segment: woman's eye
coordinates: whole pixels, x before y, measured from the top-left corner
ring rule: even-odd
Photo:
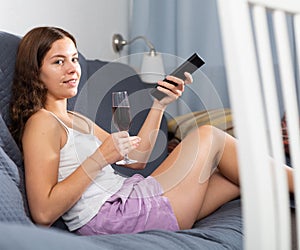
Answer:
[[[56,60],[55,63],[56,64],[62,65],[63,64],[63,60]]]
[[[71,60],[74,62],[78,62],[79,61],[78,57],[76,57]]]

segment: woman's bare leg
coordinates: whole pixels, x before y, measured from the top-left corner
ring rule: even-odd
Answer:
[[[152,174],[160,183],[165,191],[164,195],[168,197],[181,228],[190,228],[196,220],[200,219],[208,215],[227,202],[239,196],[239,180],[236,139],[227,134],[222,131],[210,126],[203,126],[190,133],[173,151],[163,164]],[[286,166],[289,188],[290,193],[294,191],[293,180],[293,169]],[[211,175],[211,170],[218,165],[218,170]]]
[[[202,206],[198,215],[197,220],[201,219],[209,215],[216,210],[221,206],[227,202],[239,197],[240,193],[240,188],[235,184],[230,181],[225,177],[217,171],[210,178],[208,186]]]
[[[221,131],[211,126],[203,126],[190,133],[173,151],[170,155],[152,175],[159,181],[165,191],[164,195],[168,197],[181,228],[190,228],[196,220],[205,216],[212,212],[223,204],[239,195],[238,180],[238,170],[235,146],[235,139]],[[211,176],[212,170],[218,166],[220,174],[216,173]]]

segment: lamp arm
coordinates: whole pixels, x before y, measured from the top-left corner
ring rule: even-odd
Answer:
[[[141,35],[136,37],[129,41],[124,40],[121,34],[114,34],[112,43],[113,49],[116,52],[120,52],[123,48],[125,46],[130,44],[139,39],[143,39],[146,44],[150,49],[150,54],[152,55],[156,55],[156,51],[153,45],[146,37]]]
[[[144,36],[140,36],[142,35],[138,36],[127,42],[127,44],[130,44],[139,39],[143,39],[147,45],[150,49],[150,51],[154,51],[155,53],[155,49],[152,43]]]

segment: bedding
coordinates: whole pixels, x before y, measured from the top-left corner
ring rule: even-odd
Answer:
[[[115,249],[113,250],[121,249],[142,250],[189,249],[222,249],[239,250],[243,249],[242,219],[240,205],[240,200],[234,200],[224,205],[215,213],[207,217],[196,223],[193,229],[174,232],[159,230],[152,230],[143,232],[136,234],[123,234],[95,236],[78,236],[52,229],[51,230],[39,227],[28,227],[23,225],[0,223],[0,249],[21,249],[25,250],[40,249],[46,250],[55,249],[73,250],[80,249],[87,249],[91,250],[96,249]]]
[[[32,225],[32,223],[29,218],[26,212],[23,198],[22,194],[19,189],[20,181],[17,168],[13,161],[8,157],[2,148],[0,148],[0,205],[0,221],[12,222],[16,221],[21,224]]]
[[[131,235],[110,235],[102,236],[101,238],[92,236],[92,241],[104,244],[108,244],[112,241],[118,241],[118,248],[113,249],[124,249],[124,246],[130,246],[131,249],[140,249],[142,243],[144,250],[148,249],[153,250],[155,242],[155,249],[224,249],[239,250],[243,249],[242,217],[241,212],[240,200],[238,199],[228,203],[221,207],[218,211],[196,223],[192,229],[175,232],[157,230],[153,230]]]
[[[9,131],[0,113],[0,128],[1,132],[0,137],[0,205],[0,221],[17,221],[21,223],[28,224],[32,224],[29,217],[29,213],[24,184],[24,176],[21,153],[18,148]]]
[[[233,120],[231,110],[227,108],[219,109],[205,110],[193,112],[186,114],[178,116],[168,120],[168,153],[170,153],[183,139],[190,131],[194,129],[203,125],[212,125],[224,131],[233,136],[234,136]]]

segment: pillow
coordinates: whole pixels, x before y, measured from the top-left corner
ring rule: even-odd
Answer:
[[[184,115],[178,116],[173,118],[168,121],[168,133],[169,139],[168,148],[169,154],[173,150],[184,137],[192,130],[198,127],[205,125],[211,125],[216,127],[224,131],[233,136],[234,135],[233,126],[233,120],[232,115],[230,109],[211,109],[213,110],[208,110],[193,112]]]
[[[21,193],[19,189],[20,182],[20,178],[17,167],[4,151],[2,147],[0,147],[0,221],[13,222],[21,224],[26,224],[33,225],[29,217],[27,216],[23,198]]]
[[[10,159],[14,161],[18,168],[23,169],[22,153],[20,151],[8,128],[0,112],[0,127],[1,131],[0,138],[0,147],[2,147],[2,148],[9,157]]]
[[[0,220],[4,221],[6,220],[13,220],[23,222],[27,221],[29,217],[29,212],[25,189],[24,180],[24,174],[22,160],[22,155],[18,147],[10,133],[0,113],[0,131],[1,129],[0,138],[0,214]]]
[[[20,37],[12,34],[0,31],[0,59],[1,57],[0,64],[0,111],[5,121],[9,123],[9,105],[11,94],[11,88],[14,71],[15,64],[15,60],[18,46],[20,41]]]

